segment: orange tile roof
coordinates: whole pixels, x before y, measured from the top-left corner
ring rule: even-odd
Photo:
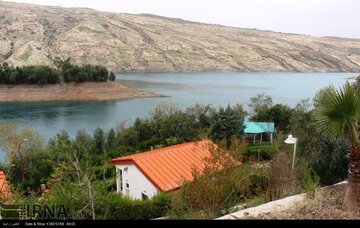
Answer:
[[[183,180],[192,180],[192,168],[195,168],[201,172],[204,168],[203,159],[211,156],[209,149],[212,142],[208,140],[204,141],[185,143],[168,147],[146,152],[135,154],[128,156],[116,158],[110,161],[112,165],[134,164],[154,185],[158,190],[164,192],[173,190],[179,188]]]
[[[6,179],[6,177],[3,171],[0,170],[0,197],[1,195],[0,199],[6,199],[10,197],[10,195],[8,183]],[[3,197],[4,196],[6,197]]]

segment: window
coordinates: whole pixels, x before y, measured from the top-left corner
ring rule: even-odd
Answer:
[[[127,182],[126,184],[126,188],[129,188],[129,184]]]
[[[123,180],[122,175],[122,171],[123,170],[119,169],[119,177],[120,183],[119,181],[120,189],[121,193],[123,190],[123,185],[122,178]]]
[[[142,193],[141,196],[142,196],[142,200],[145,200],[149,198],[146,194]]]

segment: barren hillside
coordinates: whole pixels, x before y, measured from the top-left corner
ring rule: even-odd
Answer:
[[[196,23],[151,15],[137,15],[108,13],[82,8],[68,8],[41,6],[0,1],[0,62],[6,61],[14,65],[22,65],[43,64],[54,66],[55,61],[70,57],[73,63],[80,64],[88,63],[93,64],[103,64],[113,71],[130,72],[180,72],[203,71],[276,71],[327,72],[360,72],[360,39],[348,39],[332,37],[319,38],[308,36],[229,27]]]

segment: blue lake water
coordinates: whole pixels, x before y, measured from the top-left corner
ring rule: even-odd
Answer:
[[[91,133],[98,127],[107,130],[117,125],[122,121],[132,116],[144,118],[160,103],[173,103],[181,108],[185,108],[196,103],[207,104],[212,104],[216,107],[239,103],[246,105],[250,98],[264,92],[273,97],[274,103],[282,103],[293,106],[301,99],[312,98],[319,89],[329,85],[339,87],[343,85],[347,79],[357,75],[356,73],[162,73],[160,74],[117,74],[117,81],[133,88],[163,94],[170,97],[154,98],[143,98],[127,100],[96,102],[32,102],[0,103],[0,122],[15,122],[23,127],[30,127],[42,133],[46,141],[61,130],[65,130],[73,137],[79,129],[84,129]],[[132,124],[133,120],[126,122],[127,127]]]

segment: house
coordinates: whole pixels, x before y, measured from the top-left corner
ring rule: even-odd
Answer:
[[[185,143],[164,148],[117,158],[111,160],[110,163],[116,166],[117,192],[124,196],[127,196],[133,199],[145,199],[150,198],[160,192],[168,192],[178,189],[184,180],[192,180],[192,172],[194,167],[200,171],[204,170],[204,164],[203,159],[211,156],[210,149],[212,144],[211,141],[205,140],[205,141]]]
[[[252,139],[254,145],[256,142],[256,136],[259,135],[260,135],[260,139],[259,140],[261,144],[263,141],[263,135],[265,132],[271,144],[273,140],[273,135],[275,127],[273,122],[245,122],[244,125],[244,133],[250,135],[252,135],[253,138]]]
[[[6,177],[3,171],[0,170],[0,202],[3,201],[4,201],[8,200],[11,196],[11,195],[8,183],[6,179]]]

